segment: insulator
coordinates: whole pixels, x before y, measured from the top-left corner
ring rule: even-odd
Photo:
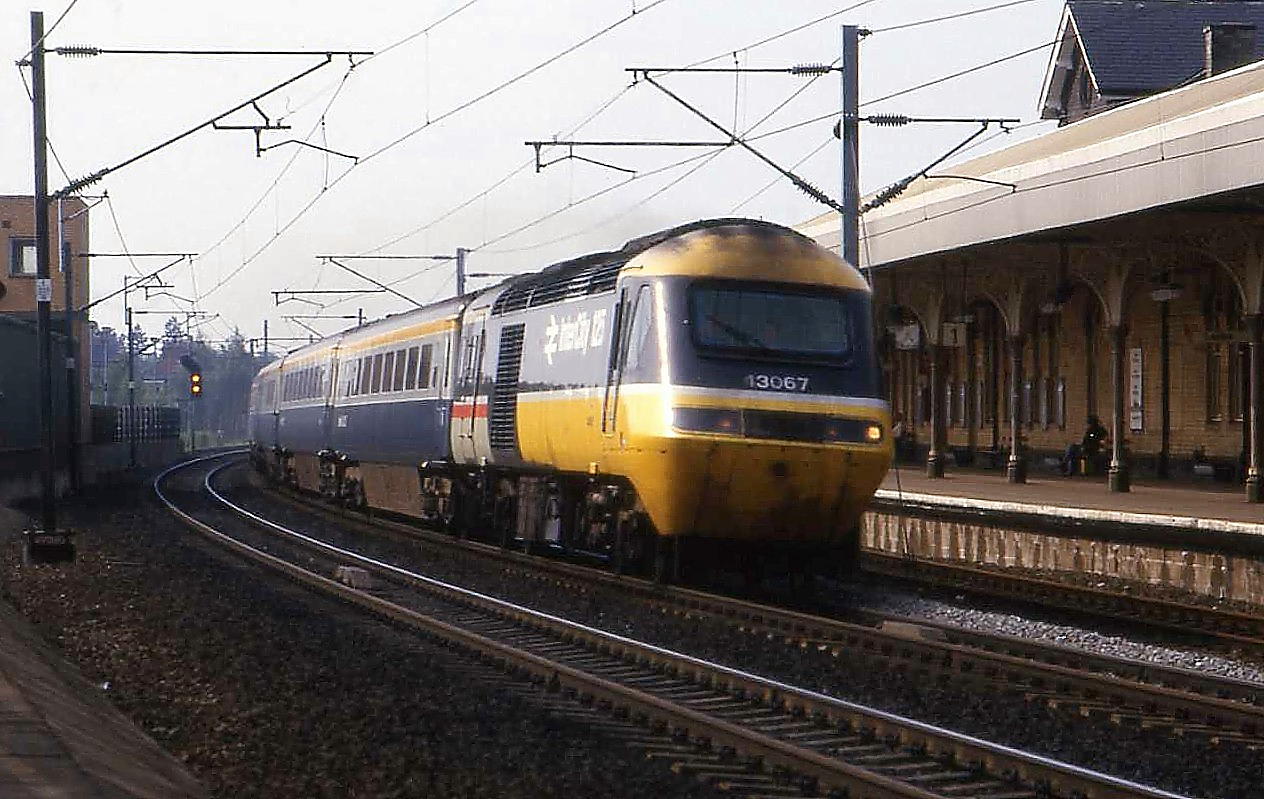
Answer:
[[[906,115],[888,114],[871,115],[865,119],[870,123],[879,126],[903,126],[911,123],[912,119]]]
[[[88,57],[100,55],[100,48],[89,46],[62,46],[54,49],[57,54],[68,57]]]
[[[790,68],[790,73],[796,75],[823,75],[833,71],[833,66],[822,63],[810,63],[808,64],[797,65]]]

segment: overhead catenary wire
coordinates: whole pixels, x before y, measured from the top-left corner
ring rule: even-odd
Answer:
[[[361,162],[367,162],[387,152],[428,128],[493,96],[541,70],[623,25],[627,22],[663,3],[668,0],[654,0],[644,8],[626,15],[529,68],[439,115],[429,119],[364,157]]]
[[[677,162],[653,174],[658,174],[694,161],[699,162],[692,168],[656,190],[649,195],[605,218],[582,229],[545,241],[520,247],[503,249],[475,248],[476,251],[494,254],[510,254],[529,251],[556,244],[584,235],[605,226],[625,215],[630,211],[643,206],[685,180],[708,165],[730,148],[725,147],[714,149],[700,156]],[[564,208],[540,218],[536,225],[563,211],[589,200],[585,198],[578,201],[573,201]],[[632,181],[624,181],[620,186]]]
[[[299,211],[236,268],[205,292],[199,300],[217,291],[253,262],[312,208],[326,194],[357,169],[369,163],[403,143],[432,125],[449,118],[493,96],[553,63],[616,29],[635,17],[641,16],[651,9],[660,5],[668,0],[656,0],[634,14],[628,14],[570,46],[476,96],[418,126],[368,154],[350,167],[301,207]]]
[[[527,170],[534,162],[528,158],[486,189],[439,216],[365,252],[377,252],[428,230],[463,209],[482,199],[517,175]],[[870,4],[876,0],[863,0],[742,47],[705,59],[690,63],[687,67],[696,67],[718,60],[746,52]],[[780,104],[767,113],[756,122],[745,129],[744,133],[754,130],[808,89],[822,75],[815,75]],[[572,135],[625,94],[633,85],[624,88],[585,120],[564,135]],[[691,158],[668,166],[669,169],[695,159]],[[837,59],[829,65],[836,66]]]
[[[534,159],[528,158],[483,190],[449,209],[438,216],[361,254],[376,253],[426,231],[483,198],[532,166]],[[560,135],[565,136],[573,135],[597,118],[635,87],[630,84],[623,87],[575,125]]]
[[[970,10],[883,27],[870,29],[869,34],[874,35],[908,29],[943,22],[950,21],[1041,1],[1039,0],[1008,0],[1010,1],[991,6]]]
[[[106,207],[109,213],[115,231],[121,247],[126,256],[132,270],[138,275],[143,274],[135,262],[131,254],[125,238],[120,224],[111,198],[107,192],[103,195],[105,199]]]
[[[863,102],[862,107],[874,104],[915,92],[1031,53],[1051,46],[1056,42],[1048,42],[988,61]],[[489,250],[489,246],[537,224],[541,223],[575,206],[589,201],[640,178],[657,174],[658,170],[621,181],[535,219],[530,222],[486,242],[474,249],[479,251],[503,253],[519,251],[517,249],[503,250]],[[757,135],[744,137],[749,141],[759,140],[825,120],[835,118],[839,115],[835,112]],[[748,128],[747,133],[756,129],[806,89],[806,84]],[[780,176],[737,206],[743,205],[771,188],[781,180]],[[826,139],[798,163],[804,163],[825,148],[831,139]],[[711,154],[707,153],[702,155],[669,164],[662,169],[670,169]],[[978,146],[979,142],[974,142],[971,147]],[[719,56],[710,60],[726,57]]]
[[[786,37],[829,20],[871,4],[878,0],[860,0],[840,9],[767,37],[735,50],[727,50],[720,54],[685,65],[682,69],[689,69],[727,58],[735,52],[749,51]],[[675,70],[663,70],[655,74],[662,75],[669,74]]]
[[[819,72],[790,94],[787,98],[767,112],[756,121],[742,131],[742,138],[757,128],[803,93],[828,72]],[[583,235],[611,221],[615,217],[611,217],[577,232],[543,242],[517,248],[490,250],[485,247],[477,248],[481,251],[503,254],[533,250]],[[621,213],[643,205],[699,171],[728,147],[704,154],[702,163],[635,204]],[[832,139],[832,137],[791,168],[796,168],[825,147]],[[761,194],[784,178],[779,176],[754,195]],[[671,169],[697,159],[691,158],[668,165],[665,169]],[[556,214],[551,213],[537,221],[542,222]],[[837,63],[837,59],[828,65],[833,68]],[[632,181],[624,181],[617,186],[625,185]],[[563,210],[573,207],[574,203],[570,203]],[[752,197],[742,203],[749,202]]]
[[[682,159],[651,171],[639,173],[609,186],[597,190],[552,211],[546,213],[530,221],[485,241],[477,247],[471,248],[471,252],[478,251],[486,251],[491,252],[490,247],[495,244],[575,207],[589,202],[634,182],[648,178],[695,161],[707,158],[728,148],[718,148]]]
[[[1057,44],[1055,40],[1021,50],[999,58],[971,66],[965,69],[896,91],[883,96],[866,100],[860,103],[861,108],[900,97],[962,77],[966,75],[1022,57]],[[778,135],[827,120],[836,120],[839,116],[839,111],[834,111],[749,137],[748,141],[756,141]]]

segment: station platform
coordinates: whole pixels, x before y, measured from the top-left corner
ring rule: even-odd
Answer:
[[[0,798],[20,799],[202,799],[207,793],[182,765],[108,703],[104,694],[46,643],[20,613],[6,601],[0,600]],[[20,531],[21,517],[0,507],[0,535],[6,538]]]
[[[918,513],[953,512],[1006,517],[1036,526],[1046,523],[1057,525],[1130,527],[1172,532],[1187,531],[1202,532],[1264,547],[1264,504],[1247,503],[1241,486],[1222,484],[1194,485],[1172,481],[1134,480],[1130,493],[1109,492],[1106,477],[1061,477],[1042,474],[1030,475],[1026,484],[1008,484],[1005,472],[952,468],[944,478],[927,478],[923,467],[904,464],[890,471],[875,498],[875,505],[888,510],[900,506]]]

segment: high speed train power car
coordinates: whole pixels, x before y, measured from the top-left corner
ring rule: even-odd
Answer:
[[[880,398],[872,331],[870,288],[859,271],[807,237],[773,223],[722,218],[689,224],[630,241],[621,250],[584,255],[482,290],[367,324],[303,347],[264,367],[253,381],[251,407],[252,458],[275,478],[354,506],[429,520],[466,534],[602,555],[622,569],[649,571],[666,580],[695,569],[779,563],[848,565],[856,556],[861,515],[893,457],[888,404]]]

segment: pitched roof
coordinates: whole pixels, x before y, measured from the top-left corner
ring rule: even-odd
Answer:
[[[1203,28],[1223,22],[1253,24],[1261,28],[1255,44],[1255,60],[1264,59],[1264,3],[1253,0],[1067,0],[1068,11],[1073,20],[1099,92],[1105,96],[1146,94],[1172,88],[1199,76],[1204,66]]]

